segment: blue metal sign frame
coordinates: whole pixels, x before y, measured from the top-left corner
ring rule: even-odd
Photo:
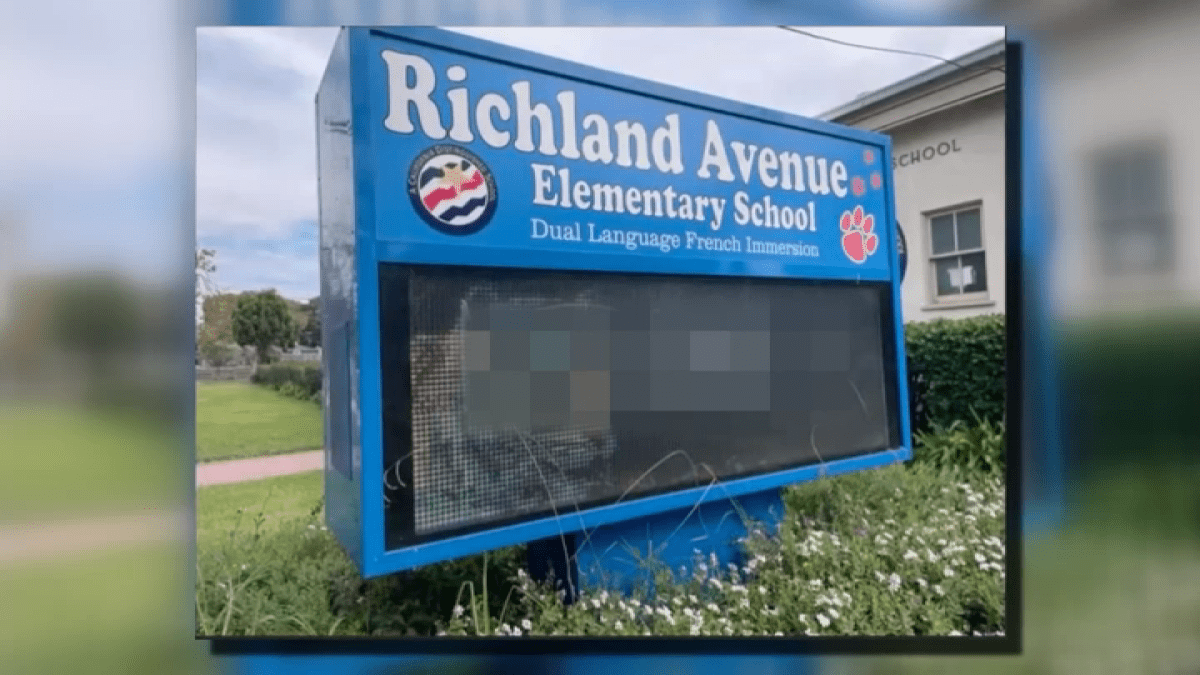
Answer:
[[[366,578],[445,560],[740,496],[756,495],[813,478],[886,465],[912,458],[899,262],[891,171],[870,168],[892,166],[888,136],[786,114],[600,70],[437,29],[344,28],[339,36],[317,99],[320,173],[327,449],[325,488],[328,524]],[[551,517],[543,517],[388,551],[385,545],[379,274],[380,262],[669,274],[883,282],[889,285],[896,359],[895,398],[901,444],[880,452],[722,482],[720,489],[692,488]],[[477,168],[481,209],[463,201],[461,218],[430,207],[421,181],[429,158],[456,155]],[[526,108],[547,101],[546,118],[554,122],[592,118],[592,131],[612,120],[613,149],[598,139],[589,147],[551,140],[511,122],[524,94]],[[680,207],[655,207],[656,221],[616,234],[632,220],[612,201],[622,194],[649,207],[652,192]],[[553,216],[579,237],[530,244]],[[589,190],[607,195],[609,210],[579,208]],[[802,175],[812,190],[769,202],[790,186],[797,193]],[[684,213],[682,190],[705,190]],[[581,93],[575,102],[557,99],[564,86]],[[485,107],[467,97],[485,91],[493,96]],[[458,235],[452,229],[464,220],[473,233]],[[571,186],[564,168],[583,177]],[[507,133],[496,129],[496,119],[506,120]]]

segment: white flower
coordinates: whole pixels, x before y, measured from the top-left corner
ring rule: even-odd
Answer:
[[[974,557],[977,563],[985,563],[988,559],[980,553],[974,553]]]
[[[901,578],[897,574],[893,573],[889,576],[888,582],[890,590],[895,591],[899,588],[902,582]]]
[[[947,634],[950,636],[963,636],[961,635],[963,634],[956,630],[952,630]]]
[[[596,598],[592,598],[591,603],[594,609],[599,609],[601,606],[601,602],[600,600]]]
[[[807,624],[808,622],[807,615],[803,613],[799,614],[799,619],[801,623]]]
[[[687,597],[689,601],[693,604],[699,604],[699,601],[697,597],[693,594],[689,594]]]
[[[814,588],[818,588],[822,587],[823,583],[821,579],[813,579],[809,581],[809,585]]]
[[[875,569],[874,573],[878,581],[882,582],[885,581],[886,577],[880,571],[876,570]]]
[[[943,575],[946,577],[952,577],[956,575],[954,571],[949,565],[943,569]]]
[[[915,552],[910,549],[903,556],[905,560],[914,560],[919,559],[919,555]]]
[[[777,637],[782,637],[785,635],[780,631],[776,631],[774,635]]]
[[[677,597],[672,598],[672,603],[676,606],[680,606],[684,603],[682,598],[677,596]]]
[[[614,629],[617,631],[622,631],[624,627],[622,622],[619,619],[615,621],[614,625]]]
[[[919,578],[916,580],[919,586],[924,589],[928,586],[927,581],[922,578]]]
[[[709,579],[710,584],[719,590],[722,590],[723,588],[722,582],[715,578]]]
[[[840,616],[837,610],[832,608],[831,607],[828,611],[829,615],[834,619],[838,619]]]
[[[526,631],[532,631],[532,622],[528,619],[523,619],[521,622],[521,627]]]
[[[689,628],[689,634],[693,636],[699,635],[701,631],[701,625],[697,623],[693,623]]]
[[[767,588],[763,586],[759,586],[758,589],[761,595],[766,595],[768,592]]]
[[[939,585],[935,585],[934,584],[933,589],[938,596],[942,596],[945,594],[943,589],[940,584]]]
[[[454,618],[458,618],[462,616],[466,609],[460,605],[455,605],[452,611],[452,615]]]
[[[823,614],[820,613],[815,616],[822,627],[827,627],[831,624],[830,619]]]
[[[707,603],[706,608],[711,612],[716,613],[720,612],[719,608],[713,603]]]

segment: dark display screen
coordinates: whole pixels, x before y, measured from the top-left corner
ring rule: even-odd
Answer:
[[[387,547],[392,549],[426,539],[757,474],[885,450],[899,445],[890,288],[884,283],[824,282],[732,277],[693,277],[420,266],[380,264],[382,384]]]

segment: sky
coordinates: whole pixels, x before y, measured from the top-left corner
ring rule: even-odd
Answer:
[[[197,245],[216,250],[215,284],[225,292],[274,288],[284,296],[301,301],[319,295],[314,99],[337,28],[237,28],[200,28],[197,33],[196,201]],[[799,115],[814,117],[860,96],[939,64],[936,59],[845,46],[771,27],[657,28],[465,28],[452,30],[600,68]],[[1005,36],[1002,27],[825,27],[804,30],[846,42],[919,52],[952,59]]]

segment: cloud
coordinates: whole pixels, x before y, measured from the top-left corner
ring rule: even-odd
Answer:
[[[218,283],[242,290],[271,286],[300,300],[318,293],[317,248],[309,230],[317,215],[314,97],[338,29],[327,28],[209,28],[197,33],[197,237],[218,250]],[[459,32],[646,79],[811,117],[940,63],[935,59],[884,53],[840,45],[770,27],[637,28],[453,28]],[[833,27],[805,29],[848,42],[926,52],[948,59],[1003,37],[1003,28]]]
[[[200,237],[197,245],[217,250],[215,261],[217,269],[212,278],[222,292],[236,292],[274,288],[283,296],[300,301],[319,295],[317,226],[314,220],[292,224],[293,236],[286,238],[248,238],[224,235]]]
[[[172,20],[172,4],[151,0],[119,0],[102,3],[81,3],[64,0],[46,0],[24,4],[19,12],[5,12],[5,21],[0,26],[0,76],[9,95],[0,97],[0,119],[7,129],[0,137],[0,180],[8,183],[129,181],[149,166],[165,164],[186,141],[178,125],[180,100],[169,93],[180,91],[177,81],[181,58],[191,58],[174,44],[178,36],[162,28]]]
[[[886,53],[835,44],[772,27],[514,28],[462,28],[450,30],[597,67],[804,116],[814,116],[866,93],[942,63],[936,59]],[[849,42],[930,53],[947,59],[1004,37],[1003,27],[828,27],[803,30]]]
[[[206,29],[197,33],[197,235],[243,234],[249,237],[288,237],[293,223],[315,217],[317,207],[314,96],[336,33],[336,29]]]

